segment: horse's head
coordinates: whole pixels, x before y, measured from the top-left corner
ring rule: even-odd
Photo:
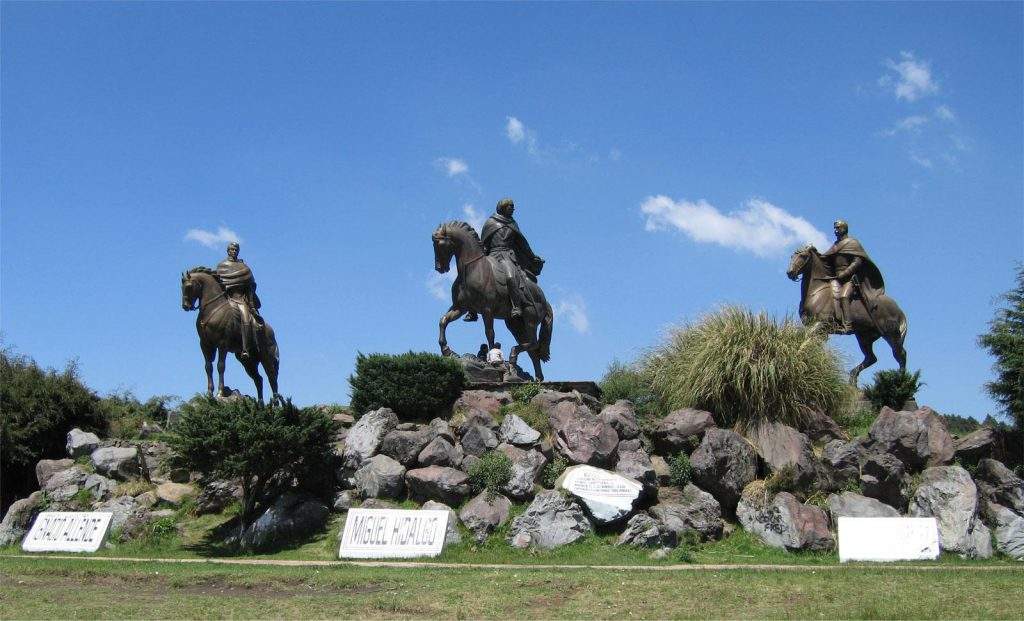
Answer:
[[[188,311],[196,310],[198,301],[201,294],[201,286],[192,277],[192,271],[187,272],[182,272],[181,277],[181,289],[182,299],[181,303],[183,310]]]
[[[805,270],[808,267],[812,252],[816,252],[815,248],[812,244],[808,243],[793,253],[786,274],[792,280],[796,281]]]
[[[432,235],[433,246],[435,262],[435,270],[440,273],[445,273],[449,271],[451,260],[455,253],[456,247],[456,243],[449,233],[448,226],[443,224],[436,229]]]
[[[449,271],[452,257],[467,257],[471,260],[483,254],[483,246],[479,236],[474,227],[463,221],[452,221],[440,225],[434,232],[432,236],[435,258],[435,268],[440,274]]]

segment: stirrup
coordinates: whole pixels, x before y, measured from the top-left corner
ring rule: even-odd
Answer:
[[[510,318],[514,319],[518,319],[522,318],[523,314],[522,310],[521,309],[517,307],[518,308],[513,308],[510,314]]]
[[[474,312],[468,312],[463,319],[464,322],[473,322],[477,321],[478,317],[478,314]]]

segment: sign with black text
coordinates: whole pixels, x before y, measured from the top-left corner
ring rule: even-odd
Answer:
[[[405,558],[437,555],[443,550],[449,512],[444,510],[416,510],[366,509],[354,508],[349,510],[342,535],[339,553],[339,558]]]
[[[22,542],[22,550],[28,552],[96,552],[107,534],[113,513],[107,512],[42,512],[37,517],[31,529]]]

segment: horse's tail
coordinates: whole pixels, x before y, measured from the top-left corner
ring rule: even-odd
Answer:
[[[544,314],[541,320],[538,354],[541,361],[546,362],[550,361],[550,347],[553,330],[553,320],[554,318],[552,306],[544,299]]]

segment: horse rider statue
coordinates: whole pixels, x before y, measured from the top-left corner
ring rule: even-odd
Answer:
[[[848,224],[843,220],[834,221],[835,242],[821,257],[832,266],[834,276],[831,286],[838,333],[849,334],[854,331],[851,322],[850,301],[855,294],[859,296],[868,310],[869,316],[873,316],[880,295],[885,294],[884,281],[878,268],[868,255],[859,241],[848,234]]]
[[[523,315],[522,306],[535,304],[527,289],[524,277],[536,282],[545,261],[534,253],[514,218],[515,205],[511,198],[503,198],[496,204],[496,213],[489,217],[483,226],[481,238],[487,255],[492,256],[508,276],[508,289],[511,307],[510,320],[520,320]],[[464,321],[476,321],[477,313],[469,312]]]
[[[264,322],[259,313],[261,303],[256,293],[256,283],[252,271],[244,261],[238,258],[240,246],[237,242],[231,242],[227,248],[227,258],[217,265],[216,272],[224,287],[226,295],[240,312],[241,322],[242,348],[239,358],[243,360],[251,359],[253,355],[253,345],[258,342],[257,330]]]

